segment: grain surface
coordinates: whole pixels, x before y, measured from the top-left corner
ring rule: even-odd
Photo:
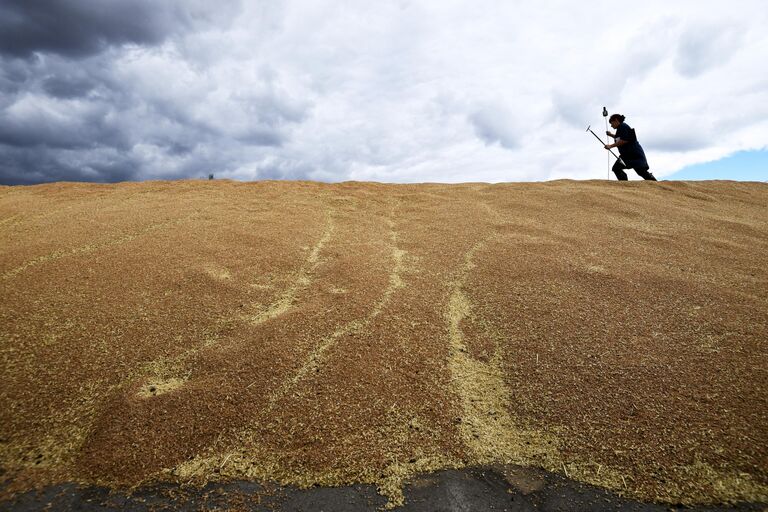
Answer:
[[[66,480],[125,488],[163,479],[187,483],[246,478],[306,486],[375,483],[393,506],[402,501],[402,483],[419,472],[505,462],[540,467],[649,501],[697,503],[768,501],[768,184],[728,182],[556,182],[521,184],[397,185],[358,183],[183,181],[104,185],[61,183],[28,187],[0,187],[0,463],[9,493]]]

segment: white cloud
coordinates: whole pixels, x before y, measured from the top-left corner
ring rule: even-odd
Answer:
[[[726,63],[731,56],[739,49],[742,37],[743,27],[738,21],[734,22],[719,21],[707,23],[694,23],[687,27],[680,37],[674,62],[676,70],[684,76],[691,78],[696,77],[709,70]]]

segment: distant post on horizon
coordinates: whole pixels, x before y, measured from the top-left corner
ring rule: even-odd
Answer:
[[[209,180],[213,180],[214,178],[214,174],[212,173],[208,175],[208,178]]]

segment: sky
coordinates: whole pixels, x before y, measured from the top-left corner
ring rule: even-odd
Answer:
[[[671,175],[668,179],[681,180],[724,180],[757,181],[768,182],[768,151],[740,151],[723,159],[690,165]]]
[[[636,131],[656,178],[707,179],[711,163],[722,162],[717,179],[768,180],[768,23],[764,0],[615,2],[447,0],[269,0],[0,0],[0,184],[12,185],[62,181],[106,182],[217,177],[241,180],[282,179],[399,182],[497,182],[608,178],[609,155],[586,130],[588,124],[602,137],[606,128],[601,108],[623,115]]]

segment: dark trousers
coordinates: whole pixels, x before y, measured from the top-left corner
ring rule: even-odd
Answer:
[[[616,161],[612,168],[618,180],[624,181],[629,179],[624,171],[624,169],[632,168],[640,176],[645,180],[657,181],[655,177],[649,172],[649,166],[644,158],[635,160],[629,159],[625,159],[622,157],[626,164],[622,166],[621,159]]]

